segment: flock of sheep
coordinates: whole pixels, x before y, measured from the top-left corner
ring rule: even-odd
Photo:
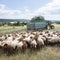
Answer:
[[[43,46],[47,45],[51,44],[49,45],[60,44],[60,32],[58,31],[54,32],[48,31],[36,31],[30,32],[32,31],[28,32],[18,33],[13,33],[0,36],[0,49],[1,49],[8,54],[11,54],[15,52],[15,51],[18,52],[18,51],[25,52],[27,48],[32,49],[30,50],[35,50],[36,49],[37,50],[42,48]]]

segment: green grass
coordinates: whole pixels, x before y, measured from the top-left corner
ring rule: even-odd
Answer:
[[[27,26],[1,26],[0,29],[0,35],[1,35],[14,32],[18,31],[22,31],[27,28],[25,27]]]
[[[60,31],[60,24],[52,24],[56,27],[53,29],[51,30],[53,31]]]
[[[7,56],[4,54],[3,54],[0,56],[0,60],[60,60],[60,48],[59,47],[55,47],[47,46],[49,47],[44,47],[43,49],[39,51],[35,51],[31,52],[32,51],[28,50],[24,53],[19,53],[14,55],[8,56]]]
[[[25,26],[0,26],[0,30],[4,30],[16,28],[23,28]]]
[[[60,24],[55,24],[55,23],[52,25],[57,26],[58,26],[59,28]]]

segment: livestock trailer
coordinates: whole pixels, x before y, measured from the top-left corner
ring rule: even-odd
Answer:
[[[39,30],[46,29],[50,29],[54,28],[54,27],[50,21],[41,21],[37,22],[38,21],[34,22],[31,22],[27,23],[27,30]]]

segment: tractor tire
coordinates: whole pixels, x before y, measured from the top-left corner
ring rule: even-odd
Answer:
[[[53,29],[55,28],[54,25],[51,25],[50,28]]]

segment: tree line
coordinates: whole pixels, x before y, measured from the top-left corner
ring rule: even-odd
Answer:
[[[23,26],[27,24],[24,22],[21,23],[20,21],[17,21],[12,23],[10,22],[0,22],[0,26]]]
[[[19,21],[17,21],[12,23],[10,22],[0,22],[0,26],[8,25],[9,26],[23,26],[27,24],[26,22],[22,22],[22,23]],[[36,22],[39,21],[37,22],[43,21],[46,19],[42,16],[35,16],[29,21],[32,22]],[[56,22],[54,23],[60,24],[60,22]]]

